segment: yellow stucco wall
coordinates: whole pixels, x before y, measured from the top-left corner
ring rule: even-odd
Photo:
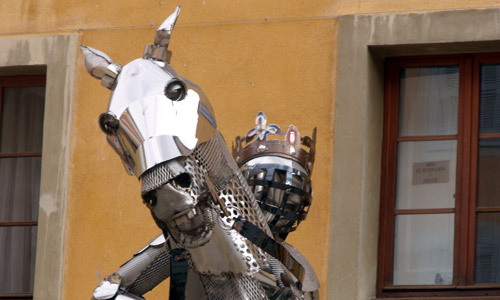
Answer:
[[[313,179],[314,201],[308,218],[289,239],[311,262],[321,282],[321,297],[326,300],[330,228],[331,191],[336,69],[337,15],[349,14],[427,10],[445,10],[498,6],[498,0],[431,0],[359,0],[307,1],[299,0],[277,1],[188,0],[175,2],[155,0],[132,1],[128,0],[66,0],[0,0],[0,36],[57,34],[63,32],[79,32],[82,43],[106,52],[116,61],[123,64],[141,56],[145,44],[151,43],[156,28],[173,10],[176,4],[182,4],[182,11],[169,48],[173,51],[172,64],[177,71],[202,87],[212,102],[220,129],[229,144],[235,136],[244,134],[252,125],[257,112],[264,109],[270,122],[278,124],[285,128],[293,121],[303,135],[310,134],[314,126],[318,127],[318,148]],[[113,271],[159,232],[148,211],[141,201],[137,179],[126,174],[118,158],[108,146],[97,124],[97,117],[107,109],[109,92],[86,73],[80,53],[77,63],[71,134],[71,156],[66,228],[63,299],[88,299],[100,278]],[[148,299],[164,299],[168,291],[166,284],[148,295]]]
[[[110,27],[130,27],[156,24],[172,11],[176,4],[180,4],[183,8],[181,23],[202,24],[227,21],[240,22],[260,21],[266,18],[305,18],[321,16],[329,17],[338,15],[364,13],[417,11],[428,10],[443,10],[494,7],[498,6],[498,0],[445,0],[441,1],[425,0],[331,0],[306,1],[302,0],[279,1],[251,0],[243,2],[228,0],[181,0],[177,1],[153,0],[134,1],[130,0],[119,1],[115,0],[91,0],[87,1],[73,0],[2,0],[0,4],[1,15],[5,16],[0,26],[0,32],[5,33],[20,33],[46,31],[66,30],[73,31],[78,28],[93,28],[98,30]]]

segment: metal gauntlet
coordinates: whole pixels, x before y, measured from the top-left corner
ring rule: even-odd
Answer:
[[[115,272],[106,277],[95,290],[92,299],[100,300],[107,299],[145,299],[141,297],[170,276],[170,250],[163,235],[160,235],[147,246],[137,253],[128,261],[124,264]]]

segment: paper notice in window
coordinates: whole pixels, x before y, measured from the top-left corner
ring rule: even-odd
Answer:
[[[415,185],[445,183],[449,183],[449,161],[434,161],[432,162],[423,162],[413,163],[413,177],[412,184]]]

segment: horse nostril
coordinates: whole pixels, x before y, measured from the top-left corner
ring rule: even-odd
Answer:
[[[191,187],[191,179],[190,175],[186,173],[181,173],[183,174],[180,174],[171,180],[171,182],[174,187],[181,188],[185,189]]]
[[[186,89],[184,84],[179,80],[174,80],[169,83],[166,85],[164,93],[166,97],[173,101],[179,101],[181,100],[185,97],[186,93]]]

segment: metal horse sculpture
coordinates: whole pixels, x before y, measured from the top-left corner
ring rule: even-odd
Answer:
[[[119,156],[129,174],[137,176],[141,183],[143,200],[163,234],[140,252],[140,259],[133,259],[105,281],[105,285],[94,294],[95,299],[138,299],[135,295],[141,295],[171,275],[171,299],[266,299],[303,298],[301,287],[309,285],[310,278],[291,247],[286,244],[275,241],[263,214],[218,130],[212,107],[200,87],[177,74],[169,63],[171,54],[167,47],[179,13],[179,8],[158,28],[152,45],[147,45],[143,57],[135,60],[122,67],[101,51],[82,45],[87,71],[112,92],[108,111],[99,116],[99,123],[109,143]],[[280,272],[273,272],[270,262],[279,260],[287,263]],[[288,293],[282,293],[284,286],[275,278],[277,274],[285,280]],[[118,295],[117,290],[124,286],[128,288]]]

